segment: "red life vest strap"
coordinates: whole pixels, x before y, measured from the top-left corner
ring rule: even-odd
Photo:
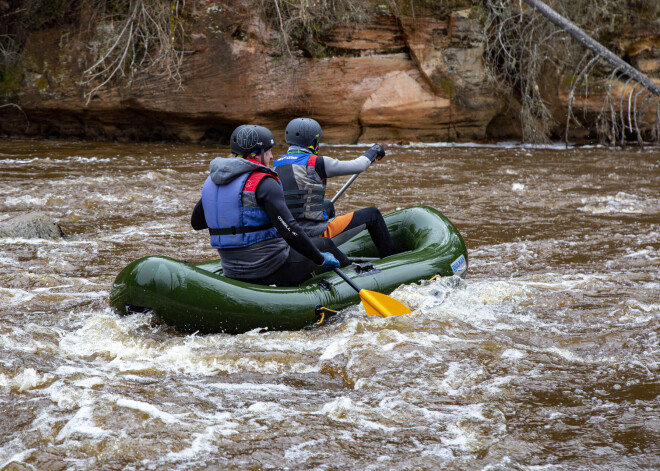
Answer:
[[[316,167],[316,163],[318,156],[313,154],[309,157],[307,164],[308,167]],[[325,181],[327,179],[321,179],[321,181]]]
[[[277,176],[265,171],[253,171],[244,184],[243,191],[254,192],[261,181],[264,177],[270,177],[276,179],[279,183],[279,179]]]

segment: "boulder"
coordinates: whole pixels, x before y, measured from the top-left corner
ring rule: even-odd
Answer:
[[[0,237],[31,238],[36,238],[56,240],[62,238],[64,234],[60,226],[49,216],[42,212],[29,212],[0,222]]]

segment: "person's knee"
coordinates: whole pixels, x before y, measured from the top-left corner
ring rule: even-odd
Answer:
[[[366,214],[371,218],[377,218],[382,217],[382,215],[379,209],[375,207],[366,207],[368,208],[364,208]]]
[[[376,223],[383,220],[383,216],[382,215],[378,208],[374,207],[368,207],[363,209],[359,210],[361,212],[360,219],[369,225]]]

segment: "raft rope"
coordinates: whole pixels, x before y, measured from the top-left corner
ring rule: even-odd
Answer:
[[[320,326],[323,322],[325,318],[325,314],[326,312],[335,313],[335,314],[340,312],[341,311],[333,310],[324,306],[317,306],[316,309],[316,313],[321,316],[321,319],[315,324]]]

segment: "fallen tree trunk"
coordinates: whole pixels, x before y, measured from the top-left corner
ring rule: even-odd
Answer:
[[[539,0],[523,0],[530,6],[554,24],[568,32],[572,37],[617,69],[621,70],[628,76],[641,84],[652,93],[660,97],[660,86],[654,82],[648,77],[629,64],[624,61],[591,37],[576,25],[566,18],[560,15],[546,4]]]

